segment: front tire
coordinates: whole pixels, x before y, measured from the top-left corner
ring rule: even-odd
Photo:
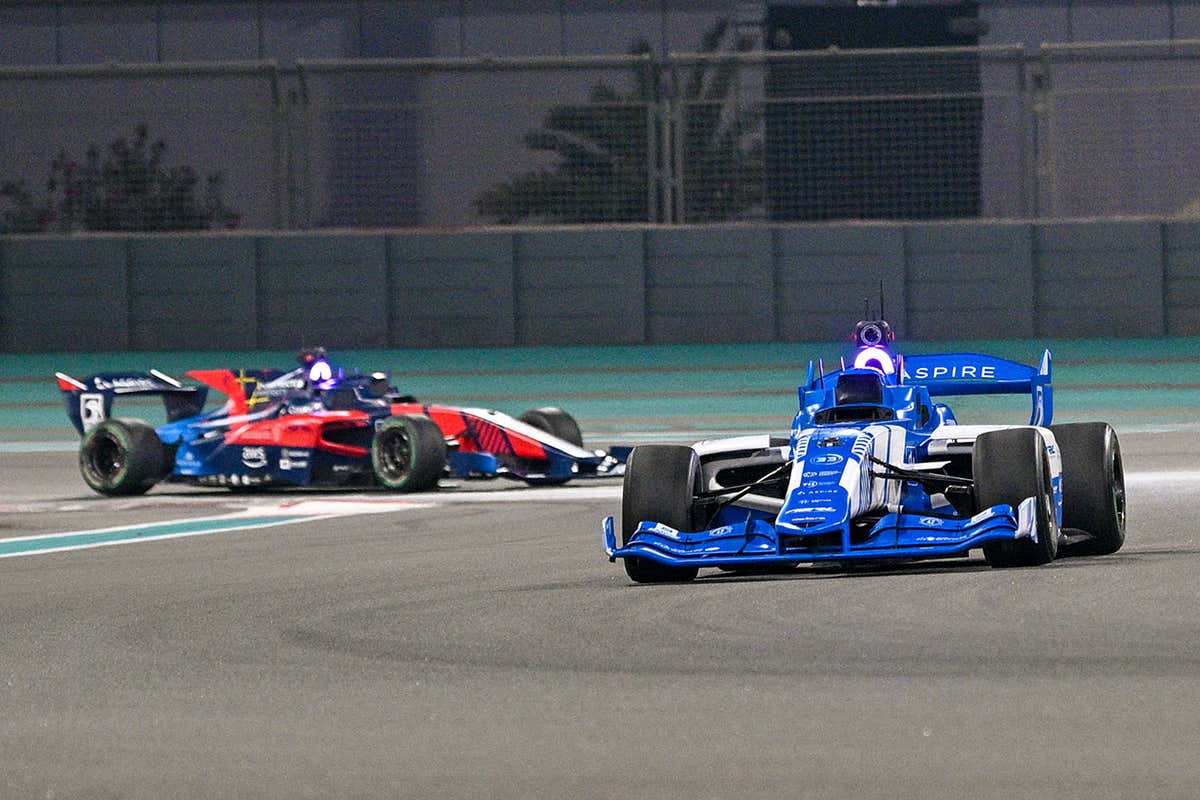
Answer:
[[[986,562],[993,567],[1017,567],[1041,565],[1053,561],[1057,554],[1059,531],[1056,518],[1048,455],[1041,434],[1031,427],[984,432],[975,441],[973,452],[973,470],[975,501],[978,510],[1001,504],[1009,504],[1016,513],[1020,502],[1034,496],[1037,540],[1024,539],[988,543],[983,546]]]
[[[647,520],[661,523],[683,531],[695,530],[698,524],[694,501],[694,495],[699,475],[699,458],[691,447],[676,445],[645,445],[634,448],[629,457],[624,478],[621,526],[621,547],[626,546],[640,523]],[[623,561],[628,577],[637,583],[670,582],[687,582],[696,577],[699,568],[664,565],[646,558],[626,557]]]
[[[79,460],[81,475],[88,486],[98,493],[110,496],[126,496],[143,494],[170,471],[172,466],[164,463],[166,459],[163,445],[153,427],[140,420],[114,418],[100,423],[85,436],[80,449]]]
[[[583,438],[578,424],[572,416],[560,408],[554,407],[544,407],[529,410],[519,416],[519,420],[578,447],[583,448]]]
[[[414,414],[389,417],[380,423],[372,440],[371,449],[372,468],[378,483],[390,490],[398,492],[418,492],[434,489],[446,466],[447,454],[445,439],[439,426],[430,417]]]
[[[579,426],[573,417],[558,407],[543,407],[526,411],[517,419],[537,429],[582,448],[583,440]],[[571,475],[558,477],[536,478],[524,478],[525,482],[532,486],[555,486],[565,484],[571,479]],[[547,470],[550,462],[533,462]]]
[[[1062,555],[1104,555],[1114,553],[1122,547],[1125,539],[1126,507],[1123,467],[1119,442],[1113,429],[1108,423],[1094,422],[1050,426],[1059,447],[1062,462],[1063,512],[1063,527],[1083,530],[1093,538],[1066,546]]]

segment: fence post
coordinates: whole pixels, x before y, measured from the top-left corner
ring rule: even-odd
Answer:
[[[672,196],[670,207],[671,213],[667,221],[672,224],[680,224],[687,221],[686,193],[684,175],[685,165],[685,153],[686,98],[681,98],[677,61],[672,66],[672,78],[670,91],[665,103],[669,148],[668,152],[671,165],[669,180]]]
[[[1053,214],[1056,203],[1054,201],[1053,148],[1053,108],[1052,74],[1048,48],[1042,44],[1033,75],[1034,167],[1031,174],[1034,203],[1032,209],[1034,218],[1039,218],[1048,213]]]
[[[289,130],[294,132],[298,130],[298,135],[291,137],[290,169],[293,188],[292,194],[293,206],[293,227],[312,228],[311,205],[312,184],[311,165],[311,144],[309,127],[311,115],[310,98],[307,73],[303,62],[298,61],[295,66],[298,90],[299,124],[290,126]]]
[[[660,98],[662,94],[659,84],[660,76],[658,62],[648,52],[640,67],[646,71],[645,80],[646,85],[653,87],[653,95],[641,99],[645,102],[646,128],[646,222],[653,223],[658,221],[659,217],[658,205],[660,196],[658,181],[662,171],[659,167],[660,152],[658,127]]]

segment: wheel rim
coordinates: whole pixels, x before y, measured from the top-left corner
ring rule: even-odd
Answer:
[[[124,465],[124,452],[119,442],[111,434],[102,433],[93,440],[93,445],[90,449],[87,462],[91,472],[101,480],[106,481],[110,480],[121,471]]]
[[[379,455],[381,463],[381,472],[392,480],[402,480],[409,472],[411,468],[411,444],[407,433],[400,429],[392,429],[385,438],[379,450]]]
[[[1124,530],[1126,519],[1126,502],[1122,463],[1120,458],[1114,455],[1112,467],[1113,475],[1112,485],[1113,489],[1113,505],[1119,529]]]
[[[1043,464],[1043,483],[1042,502],[1047,524],[1047,536],[1046,551],[1053,557],[1057,554],[1059,532],[1052,480],[1050,475],[1048,459]]]

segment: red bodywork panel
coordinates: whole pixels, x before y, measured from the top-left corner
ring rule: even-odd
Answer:
[[[360,411],[347,410],[343,411],[325,411],[312,414],[288,415],[256,421],[233,427],[225,434],[225,441],[230,444],[243,445],[273,445],[286,447],[318,449],[353,457],[365,458],[369,453],[368,449],[328,440],[325,435],[332,430],[348,428],[367,428],[371,423],[370,415]]]
[[[281,416],[233,425],[225,436],[226,443],[242,445],[274,445],[299,448],[317,448],[349,456],[367,457],[368,449],[330,441],[325,436],[326,431],[348,427],[368,427],[371,423],[370,415],[361,411],[346,410]],[[391,414],[422,414],[433,419],[445,436],[453,438],[462,452],[478,452],[543,461],[549,457],[543,444],[535,437],[513,430],[490,419],[477,409],[470,410],[447,406],[412,403],[392,403]],[[226,395],[231,401],[230,417],[244,416],[251,411],[247,396],[247,385],[253,386],[252,379],[240,376],[231,370],[191,370],[188,375]]]
[[[426,415],[432,418],[446,436],[456,438],[460,450],[464,452],[481,452],[499,455],[510,455],[526,459],[543,460],[549,457],[542,443],[536,439],[500,425],[480,415],[462,408],[414,403],[393,403],[391,410],[393,415],[408,414]]]
[[[231,370],[220,370],[191,370],[188,375],[226,395],[230,401],[231,428],[224,435],[225,443],[239,445],[270,445],[299,448],[319,449],[351,457],[364,458],[369,455],[368,449],[328,440],[325,436],[327,432],[348,427],[367,428],[371,423],[368,413],[353,410],[337,411],[323,411],[311,414],[286,415],[237,424],[236,417],[245,415],[250,411],[247,396],[247,386],[254,386],[257,379],[242,378]]]
[[[249,408],[244,385],[233,371],[216,369],[214,370],[191,370],[187,372],[189,376],[214,389],[224,394],[230,399],[232,405],[230,416],[246,414]]]

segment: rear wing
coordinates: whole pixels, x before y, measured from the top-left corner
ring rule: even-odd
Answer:
[[[931,396],[999,394],[1030,394],[1032,404],[1030,425],[1044,426],[1051,425],[1053,410],[1053,394],[1051,382],[1052,357],[1049,350],[1045,350],[1037,367],[993,356],[975,353],[962,353],[897,356],[893,373],[888,373],[888,382],[925,386]],[[815,387],[818,381],[835,380],[841,369],[824,375],[823,369],[818,373],[810,361],[807,382],[808,387]]]
[[[900,382],[925,386],[931,396],[1030,393],[1032,406],[1030,425],[1045,426],[1051,424],[1053,411],[1053,395],[1051,381],[1051,352],[1045,349],[1038,367],[983,354],[968,353],[904,356],[900,363]]]
[[[156,370],[152,370],[148,373],[134,372],[102,373],[79,380],[61,372],[55,373],[69,419],[81,436],[111,416],[114,399],[118,396],[145,395],[158,395],[162,397],[169,422],[201,414],[207,399],[207,387],[185,386],[173,378]]]

